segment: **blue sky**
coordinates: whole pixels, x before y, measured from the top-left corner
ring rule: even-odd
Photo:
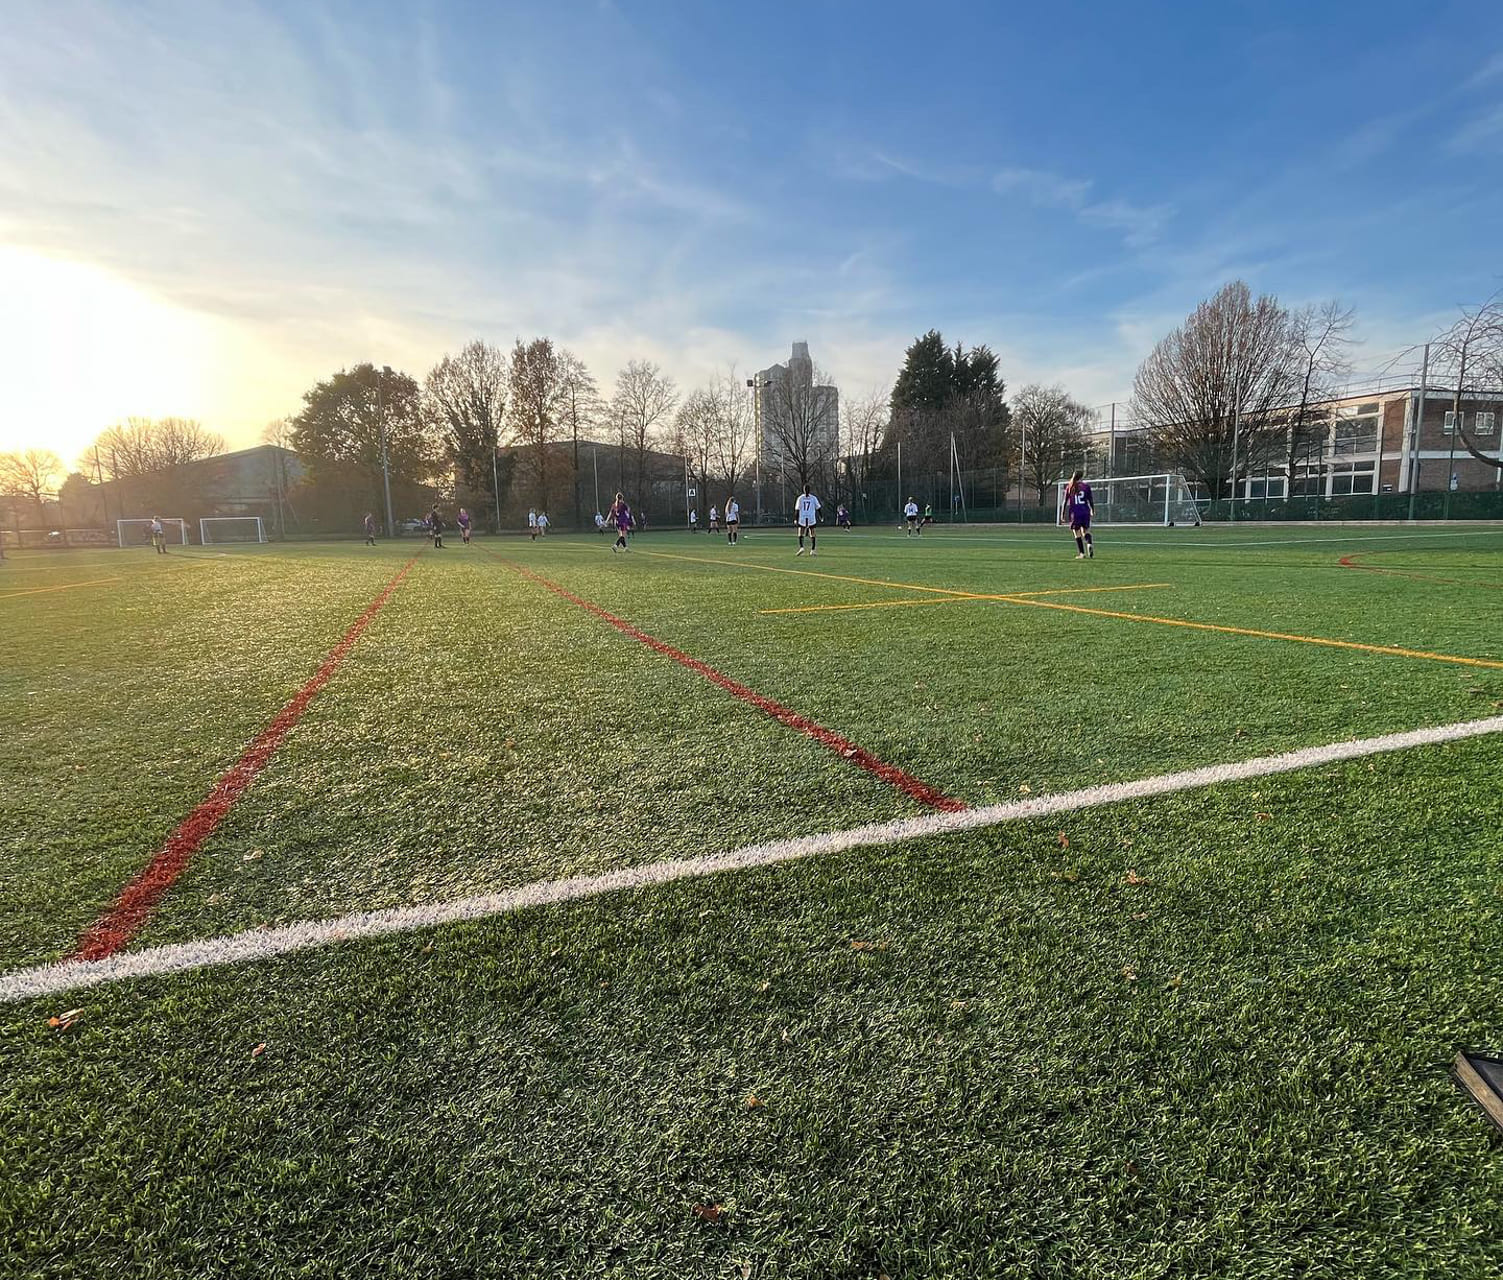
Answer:
[[[798,338],[851,394],[890,381],[907,341],[929,327],[1000,351],[1008,384],[1055,379],[1092,404],[1127,397],[1137,360],[1200,299],[1237,275],[1293,304],[1337,296],[1357,307],[1365,366],[1423,337],[1458,304],[1490,294],[1503,276],[1503,4],[1342,3],[997,5],[615,3],[89,3],[10,5],[0,56],[0,286],[12,301],[0,323],[0,448],[47,435],[66,452],[119,415],[176,412],[199,417],[243,444],[315,379],[362,358],[421,371],[462,341],[550,334],[582,353],[605,385],[628,357],[653,357],[687,385],[734,360],[744,370],[772,363]]]

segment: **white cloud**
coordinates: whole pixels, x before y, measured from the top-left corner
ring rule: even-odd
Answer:
[[[1137,249],[1153,242],[1174,213],[1173,207],[1165,203],[1145,207],[1120,198],[1093,200],[1089,197],[1095,184],[1092,180],[1072,178],[1046,170],[1014,167],[1003,169],[993,176],[991,186],[999,195],[1018,195],[1037,207],[1065,209],[1073,213],[1084,224],[1123,232],[1124,244]]]

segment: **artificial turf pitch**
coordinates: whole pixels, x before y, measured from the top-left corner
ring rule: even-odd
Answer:
[[[1220,1276],[1493,1276],[1503,1264],[1503,1151],[1445,1074],[1458,1047],[1503,1048],[1503,739],[1491,736],[1231,785],[624,893],[312,952],[0,1005],[0,1273],[23,1275]],[[621,556],[593,537],[426,550],[128,945],[135,950],[342,913],[431,902],[929,812],[915,795],[663,651],[670,649],[958,802],[974,806],[1498,713],[1503,706],[1503,529],[1103,530],[1092,562],[1054,531],[826,532],[817,559],[794,558],[791,534],[649,535]],[[416,544],[16,555],[0,568],[0,974],[62,958],[309,677],[417,548]]]

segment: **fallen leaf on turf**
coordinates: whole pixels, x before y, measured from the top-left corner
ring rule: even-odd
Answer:
[[[1135,869],[1129,869],[1125,875],[1122,882],[1125,885],[1135,886],[1144,885],[1150,883],[1147,878],[1139,876]]]
[[[264,1054],[267,1046],[265,1042],[261,1042],[254,1047],[251,1051],[251,1057],[256,1058]]]
[[[761,994],[767,992],[770,988],[771,984],[770,980],[765,980],[758,986],[758,990]]]
[[[1020,793],[1025,794],[1031,793],[1031,786],[1027,783],[1020,783],[1018,789]]]
[[[1269,812],[1264,811],[1260,811],[1255,814],[1255,819],[1258,821],[1267,821],[1272,820],[1273,815]]]
[[[1135,982],[1137,979],[1137,974],[1134,966],[1130,965],[1124,965],[1121,971],[1123,978],[1130,982]]]
[[[1060,831],[1058,835],[1058,843],[1060,848],[1065,849],[1069,849],[1069,840],[1067,835],[1064,831]]]
[[[1183,984],[1183,979],[1182,975],[1177,974],[1166,982],[1165,986],[1170,989],[1179,989]]]
[[[755,1094],[748,1094],[744,1102],[745,1109],[750,1110],[760,1108],[765,1105],[763,1101],[757,1098]]]
[[[723,1206],[716,1204],[694,1205],[694,1214],[705,1222],[718,1222],[724,1214]]]
[[[863,940],[852,939],[849,944],[852,950],[864,952],[867,951],[882,951],[887,949],[887,942],[874,942]]]
[[[959,999],[950,1001],[950,1009],[958,1011],[963,1011],[968,1007],[965,1001]]]
[[[1079,878],[1078,872],[1074,871],[1053,872],[1051,877],[1057,881],[1076,882]]]
[[[82,1012],[81,1008],[75,1008],[58,1015],[60,1019],[65,1022],[76,1020],[80,1016]]]
[[[1145,912],[1134,912],[1131,918],[1135,921],[1145,921],[1148,917],[1149,913]]]

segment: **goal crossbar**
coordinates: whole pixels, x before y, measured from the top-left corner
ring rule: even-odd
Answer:
[[[267,543],[263,520],[261,516],[235,516],[231,517],[201,517],[199,522],[201,544],[205,546],[248,542]]]
[[[1092,522],[1098,524],[1149,524],[1194,526],[1200,523],[1199,509],[1183,474],[1170,472],[1126,477],[1086,478],[1085,483],[1091,487],[1094,511]],[[1061,479],[1056,482],[1057,524],[1064,525],[1069,521],[1064,509],[1064,498],[1068,480]]]
[[[151,544],[152,518],[122,518],[117,521],[117,531],[118,545],[122,548]],[[188,545],[188,524],[183,518],[159,518],[167,545]]]

